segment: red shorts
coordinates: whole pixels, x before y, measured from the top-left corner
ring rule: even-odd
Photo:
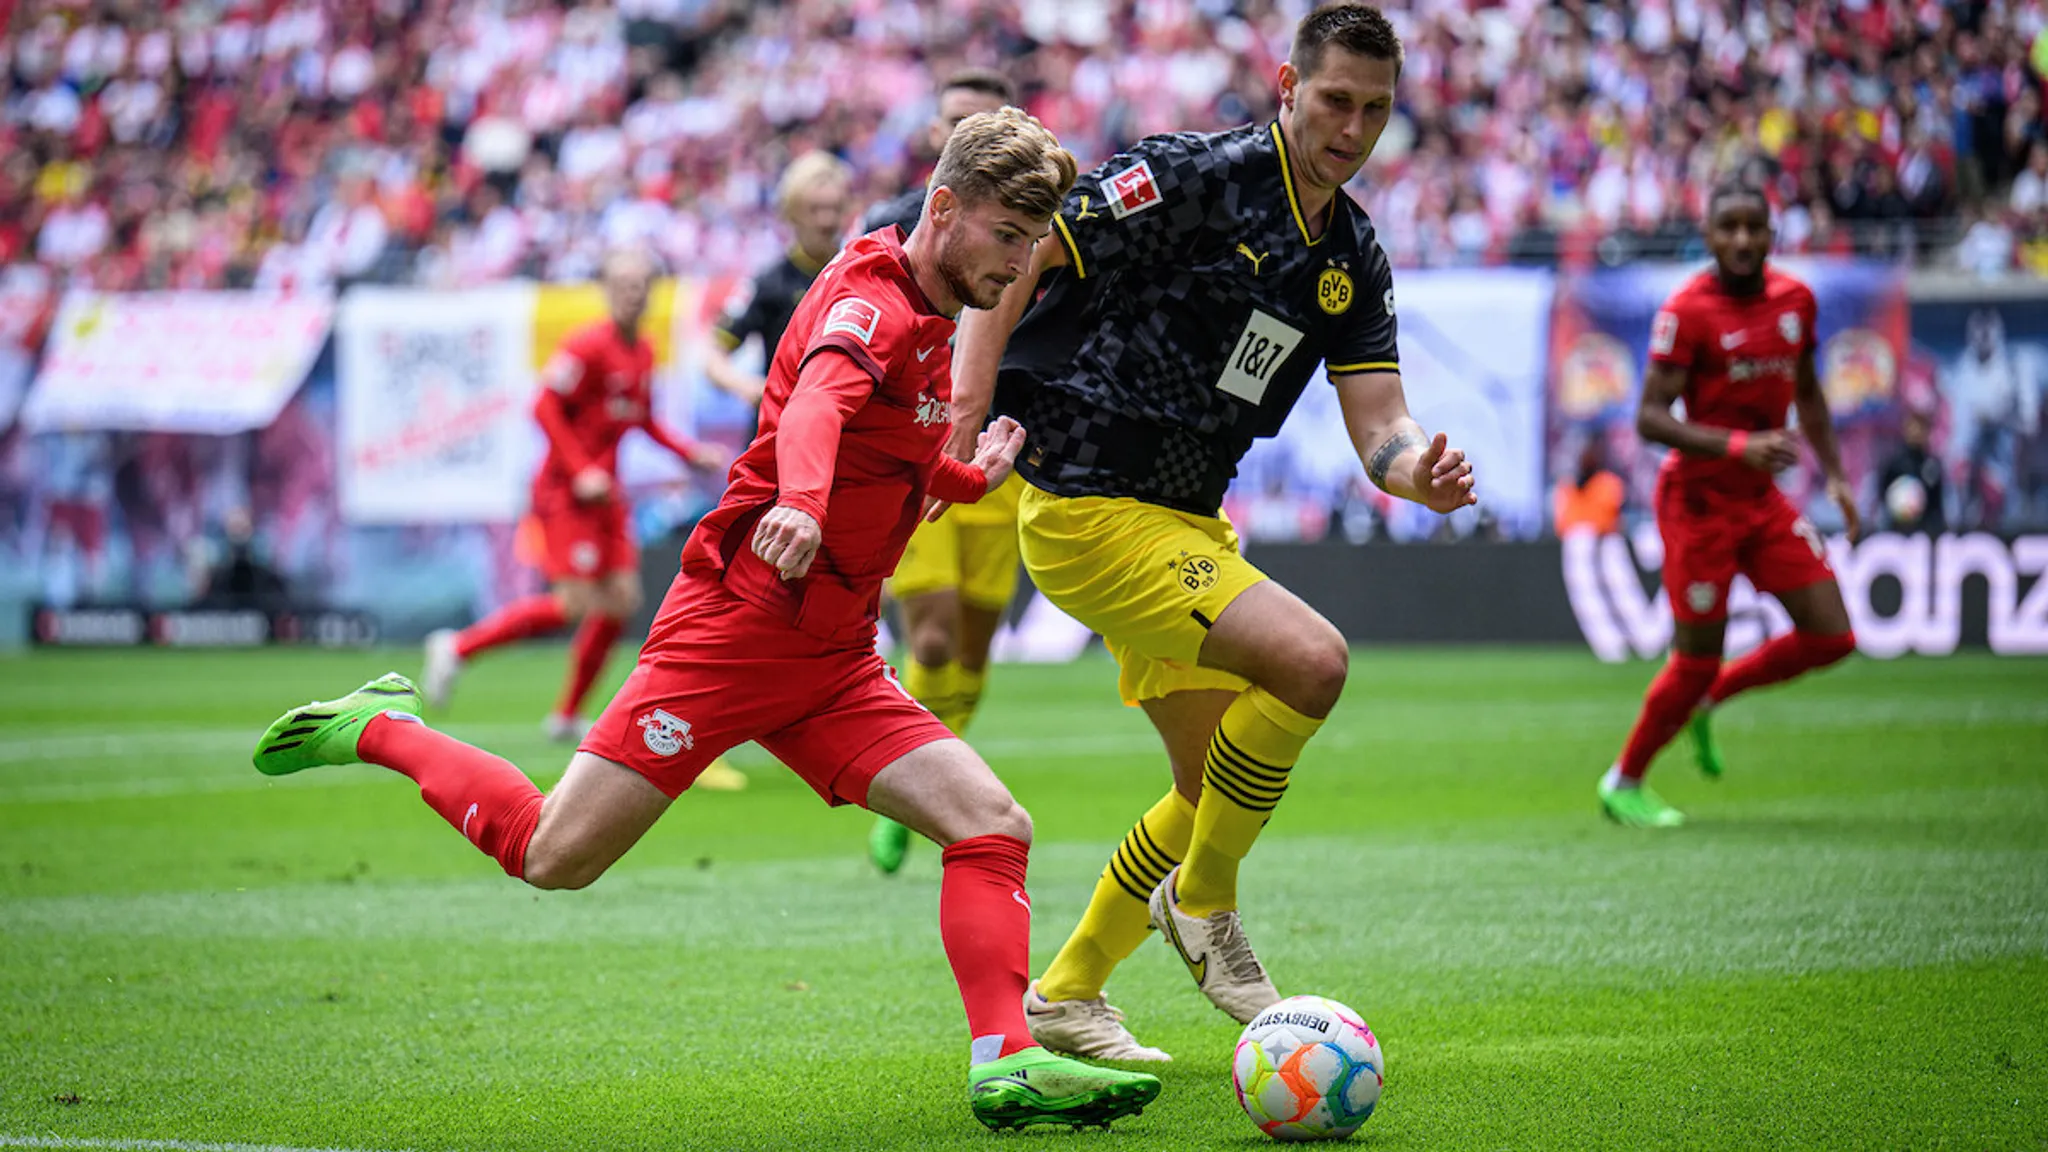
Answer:
[[[1656,513],[1665,551],[1662,578],[1676,621],[1688,624],[1725,620],[1729,587],[1737,572],[1747,576],[1758,591],[1775,595],[1835,579],[1819,532],[1775,486],[1757,497],[1734,499],[1714,496],[1660,477],[1656,491]]]
[[[550,582],[568,579],[594,580],[613,572],[638,570],[638,552],[629,528],[630,506],[616,498],[600,503],[579,503],[566,490],[536,489],[532,501],[532,514],[540,533],[539,567]]]
[[[910,751],[954,735],[901,687],[888,665],[869,647],[835,647],[729,593],[717,578],[685,572],[670,586],[638,664],[580,745],[580,749],[633,768],[672,798],[687,789],[714,757],[741,743],[755,740],[832,804],[864,804],[874,775]]]

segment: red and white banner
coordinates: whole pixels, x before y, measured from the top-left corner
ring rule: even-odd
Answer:
[[[511,523],[524,509],[534,436],[529,411],[536,382],[531,355],[535,295],[532,286],[513,284],[455,294],[412,290],[359,288],[345,296],[337,331],[338,446],[340,507],[345,520],[354,524]]]
[[[270,425],[304,381],[327,336],[335,312],[332,299],[321,295],[284,297],[252,292],[166,292],[109,294],[77,290],[65,294],[50,333],[46,355],[21,410],[22,421],[31,431],[128,430],[215,434],[242,432]]]

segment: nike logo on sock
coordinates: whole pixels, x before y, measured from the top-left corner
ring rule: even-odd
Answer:
[[[467,828],[470,821],[479,811],[479,804],[473,802],[469,807],[465,815],[462,825],[461,832],[467,838]]]
[[[1031,909],[1031,905],[1027,897],[1019,890],[1013,889],[1012,896],[1014,900],[1028,911]]]

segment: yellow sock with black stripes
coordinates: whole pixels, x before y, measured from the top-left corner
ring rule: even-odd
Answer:
[[[926,665],[913,657],[906,661],[902,679],[905,689],[957,735],[965,720],[958,714],[958,677],[961,669],[955,661],[939,665]]]
[[[1100,878],[1082,919],[1038,983],[1040,994],[1051,1000],[1085,1000],[1098,998],[1111,971],[1143,942],[1149,929],[1148,902],[1152,891],[1185,854],[1194,825],[1196,806],[1172,789],[1127,834]]]
[[[975,714],[982,697],[987,677],[987,669],[972,670],[956,662],[952,667],[954,674],[953,683],[955,706],[958,716],[958,723],[947,722],[956,734],[963,733]]]
[[[1283,794],[1290,770],[1322,721],[1299,713],[1262,688],[1253,685],[1227,708],[1211,741],[1205,765],[1203,793],[1196,812],[1192,840],[1177,880],[1176,901],[1181,911],[1196,918],[1237,908],[1238,869]]]

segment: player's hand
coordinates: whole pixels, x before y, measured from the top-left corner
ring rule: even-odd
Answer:
[[[1835,478],[1828,481],[1826,487],[1828,496],[1833,500],[1842,513],[1847,536],[1853,543],[1860,535],[1860,519],[1853,491],[1845,479]]]
[[[783,580],[799,579],[807,573],[822,541],[822,531],[817,521],[807,512],[778,505],[764,515],[758,523],[751,545],[755,555],[778,570]]]
[[[1017,421],[1007,416],[1001,416],[978,435],[974,457],[969,461],[970,465],[980,468],[987,476],[987,491],[992,492],[1007,480],[1014,468],[1015,461],[1025,441],[1025,430]]]
[[[1462,451],[1449,449],[1447,434],[1438,432],[1417,459],[1412,476],[1414,489],[1421,503],[1438,513],[1448,513],[1477,502],[1471,465]]]
[[[724,466],[728,460],[728,455],[725,449],[719,445],[706,443],[692,444],[685,456],[685,462],[691,467],[708,472],[714,471]]]
[[[593,466],[584,469],[575,474],[571,481],[571,493],[578,501],[586,503],[599,503],[609,498],[613,490],[613,479],[604,469]]]
[[[1799,438],[1797,433],[1787,428],[1749,433],[1741,458],[1746,465],[1757,470],[1775,473],[1796,464],[1799,459]]]

